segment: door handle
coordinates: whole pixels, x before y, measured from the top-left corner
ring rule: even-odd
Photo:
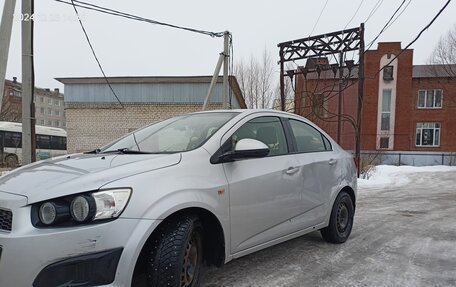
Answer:
[[[297,167],[289,167],[285,172],[286,174],[291,175],[299,171],[299,168]]]
[[[328,161],[329,165],[333,165],[338,161],[335,159],[331,159]]]

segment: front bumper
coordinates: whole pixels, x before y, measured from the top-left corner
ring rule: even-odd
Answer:
[[[136,260],[148,236],[160,221],[119,218],[111,222],[89,225],[84,225],[72,227],[37,229],[32,226],[30,216],[31,208],[27,205],[18,206],[19,198],[15,201],[16,205],[4,199],[7,197],[11,200],[11,195],[0,192],[0,208],[9,208],[13,213],[12,232],[0,232],[0,244],[1,248],[0,263],[0,286],[37,286],[40,281],[36,281],[39,274],[45,274],[45,269],[80,258],[88,259],[84,256],[98,255],[115,250],[121,250],[117,264],[114,281],[108,286],[130,286]],[[92,284],[92,286],[105,286],[98,284]],[[68,282],[76,278],[68,278]],[[67,274],[71,277],[71,272]],[[112,258],[109,262],[113,263]]]

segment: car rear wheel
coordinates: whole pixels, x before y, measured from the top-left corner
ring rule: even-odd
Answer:
[[[351,232],[353,224],[354,212],[354,205],[352,200],[350,196],[346,191],[340,192],[335,201],[332,209],[329,224],[327,227],[320,230],[322,236],[325,241],[332,243],[344,243],[348,238]]]
[[[202,240],[202,224],[196,216],[184,216],[179,218],[165,222],[163,226],[158,230],[156,238],[154,238],[153,243],[150,247],[149,256],[147,263],[147,274],[149,286],[154,287],[167,287],[171,286],[188,287],[194,287],[199,286],[199,280],[200,268],[202,264],[203,247]]]

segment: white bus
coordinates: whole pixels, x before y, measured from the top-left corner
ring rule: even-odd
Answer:
[[[4,122],[0,121],[0,150],[2,163],[8,167],[15,167],[21,164],[22,158],[22,123],[12,122]],[[41,126],[36,125],[35,131],[36,135],[36,160],[41,160],[60,155],[63,155],[67,153],[66,148],[67,143],[66,132],[64,129],[51,127]]]

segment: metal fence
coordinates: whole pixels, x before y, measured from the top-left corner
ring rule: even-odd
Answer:
[[[439,165],[456,166],[456,152],[418,152],[396,151],[392,152],[376,151],[370,152],[361,152],[361,160],[367,165],[376,165],[380,164],[395,165],[424,166]]]

